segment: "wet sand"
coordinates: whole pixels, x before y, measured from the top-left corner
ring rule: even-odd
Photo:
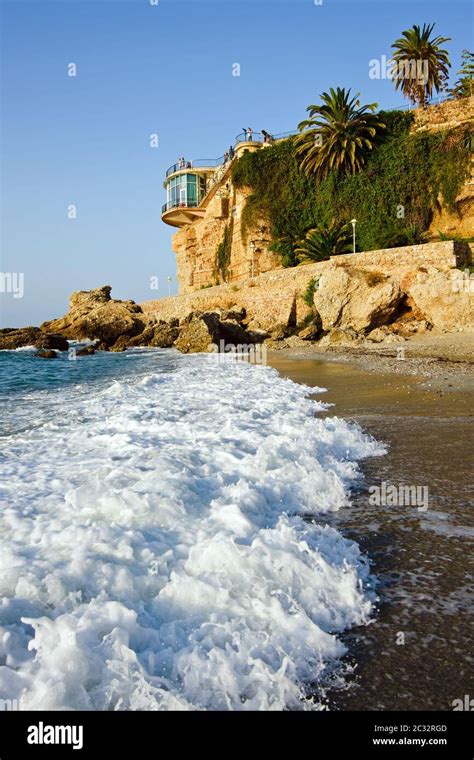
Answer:
[[[339,416],[355,422],[388,447],[388,455],[362,461],[363,477],[350,505],[326,520],[357,542],[370,561],[373,575],[378,579],[377,589],[378,600],[372,625],[349,631],[343,638],[349,649],[345,664],[348,670],[346,686],[330,688],[325,698],[331,710],[453,710],[452,701],[474,693],[473,677],[474,673],[472,629],[472,566],[470,557],[474,536],[472,474],[472,447],[474,440],[473,396],[470,392],[456,389],[456,380],[450,391],[430,389],[424,377],[369,371],[351,363],[329,362],[306,357],[286,357],[279,352],[269,355],[269,363],[282,374],[298,382],[328,388],[328,393],[315,393],[316,398],[336,405],[323,414]],[[428,510],[422,511],[417,505],[377,506],[369,503],[369,487],[382,484],[428,487]]]

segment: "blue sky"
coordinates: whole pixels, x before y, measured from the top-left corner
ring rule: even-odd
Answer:
[[[364,102],[377,101],[381,107],[397,107],[405,102],[390,81],[369,79],[369,60],[390,54],[390,44],[413,23],[437,22],[436,32],[453,39],[447,44],[455,75],[463,48],[472,48],[472,9],[464,0],[418,2],[411,0],[324,0],[321,6],[310,0],[160,0],[156,7],[147,0],[1,0],[3,52],[2,69],[2,272],[24,272],[24,297],[15,299],[11,293],[0,294],[2,327],[35,324],[65,313],[70,292],[111,284],[113,297],[140,300],[168,295],[167,275],[173,275],[172,289],[176,292],[175,261],[171,246],[172,229],[160,221],[164,172],[181,154],[191,159],[220,157],[244,125],[276,133],[294,129],[321,92],[332,86],[345,86],[361,92]],[[150,148],[150,134],[158,134],[159,148]],[[159,292],[149,289],[152,277],[159,277]],[[68,77],[69,63],[77,64],[77,77]],[[68,206],[76,205],[77,219],[68,219]],[[241,77],[232,76],[232,64],[240,63]]]

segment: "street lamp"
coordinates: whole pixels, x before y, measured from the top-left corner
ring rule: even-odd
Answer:
[[[170,276],[167,277],[168,284],[169,298],[171,295],[171,285],[172,277]]]
[[[357,221],[356,219],[352,219],[350,222],[352,226],[353,232],[353,253],[357,252],[356,251],[356,225]]]
[[[251,240],[250,244],[251,256],[251,278],[255,277],[254,276],[254,258],[255,246],[255,242]]]

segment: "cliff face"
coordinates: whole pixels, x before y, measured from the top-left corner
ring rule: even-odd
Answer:
[[[178,230],[173,237],[173,249],[176,255],[179,287],[180,294],[187,294],[225,283],[240,283],[281,266],[279,257],[268,249],[272,241],[268,221],[262,218],[247,230],[244,238],[241,229],[241,217],[248,196],[252,192],[250,188],[235,188],[232,182],[230,166],[225,169],[221,165],[214,176],[215,184],[203,203],[205,216]],[[440,231],[449,236],[474,237],[474,158],[471,158],[471,175],[464,185],[456,200],[454,209],[448,210],[440,197],[428,233],[428,239],[439,240]],[[428,108],[415,110],[411,130],[413,133],[452,129],[472,121],[474,112],[474,97],[442,103]]]
[[[234,188],[229,169],[205,201],[206,213],[204,217],[180,229],[173,237],[173,249],[176,254],[179,286],[180,293],[187,293],[225,282],[233,282],[245,280],[252,276],[252,269],[254,276],[279,266],[278,257],[269,250],[271,239],[269,227],[264,220],[259,220],[256,226],[248,230],[244,240],[241,231],[241,215],[250,191]]]

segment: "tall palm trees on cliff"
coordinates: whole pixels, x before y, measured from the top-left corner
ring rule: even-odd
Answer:
[[[391,46],[395,51],[393,58],[396,74],[394,78],[396,90],[400,89],[409,100],[424,108],[427,101],[432,97],[433,91],[439,92],[447,81],[450,65],[448,52],[440,46],[451,39],[440,36],[432,37],[432,33],[435,26],[434,24],[424,24],[422,28],[418,24],[403,32],[401,37]]]
[[[332,172],[339,175],[354,174],[362,169],[370,152],[382,138],[386,127],[381,117],[376,113],[377,103],[360,106],[359,95],[351,96],[351,89],[337,88],[321,94],[321,105],[308,105],[307,110],[309,117],[297,125],[300,133],[295,139],[296,152],[301,168],[306,175],[322,180]],[[392,60],[392,76],[396,88],[413,102],[424,108],[433,91],[439,92],[446,82],[450,65],[448,53],[441,46],[450,39],[432,35],[435,24],[425,24],[421,27],[416,25],[402,33],[401,37],[391,46],[395,50]]]
[[[339,87],[321,95],[322,105],[311,105],[306,109],[310,117],[297,125],[300,133],[295,139],[296,151],[302,169],[308,176],[312,175],[321,180],[332,171],[343,174],[355,174],[364,166],[368,152],[372,150],[381,137],[385,125],[379,116],[375,113],[376,103],[360,106],[359,95],[351,96],[351,91]]]

